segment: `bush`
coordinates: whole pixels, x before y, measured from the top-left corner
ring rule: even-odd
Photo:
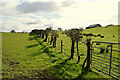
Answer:
[[[16,33],[16,31],[15,30],[11,30],[11,33]]]

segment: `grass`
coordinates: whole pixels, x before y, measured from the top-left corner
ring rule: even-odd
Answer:
[[[45,43],[42,42],[44,41],[40,39],[29,35],[28,33],[2,33],[2,69],[2,78],[70,78],[74,79],[92,78],[101,78],[101,76],[96,73],[92,71],[90,72],[86,72],[82,73],[81,69],[81,65],[76,63],[76,61],[75,59],[71,60],[69,60],[69,57],[64,54],[61,54],[56,48],[56,50],[51,46]]]
[[[117,43],[118,41],[118,27],[120,27],[116,25],[114,26],[102,27],[87,29],[84,30],[83,33],[91,33],[95,35],[102,34],[100,35],[104,36],[104,38],[96,37],[91,37],[92,41],[91,39],[91,42],[96,41],[109,42],[113,42]],[[65,56],[70,56],[71,54],[71,40],[68,36],[64,34],[64,31],[60,31],[58,32],[59,36],[59,39],[58,37],[57,42],[56,46],[57,44],[56,50],[60,52],[61,50],[61,45],[60,47],[61,43],[61,39],[63,42],[63,54],[67,55]],[[79,44],[79,52],[81,57],[80,61],[80,65],[82,65],[87,55],[87,46],[80,41]],[[96,45],[94,42],[93,46],[99,47],[106,48],[108,44],[106,44]],[[77,63],[77,54],[76,43],[75,46],[75,51],[74,56],[75,54],[74,58],[76,61]],[[118,52],[113,51],[112,56],[114,57],[118,57]],[[118,45],[113,45],[113,49],[116,50],[118,50]],[[100,51],[100,49],[95,48],[94,52],[99,53]],[[105,53],[102,53],[108,55],[109,58],[110,54],[110,51],[107,53],[103,52]],[[96,54],[99,56],[101,56],[101,54]],[[87,37],[82,38],[85,40],[86,38]],[[113,62],[117,64],[119,63]],[[111,65],[114,67],[117,67],[115,66]],[[116,61],[118,61],[117,58]],[[108,65],[110,64],[108,63],[107,63]],[[99,58],[102,59],[104,58]],[[109,77],[108,75],[107,78]],[[114,34],[114,38],[113,36]],[[105,57],[104,55],[103,57]],[[107,61],[109,61],[108,59]],[[103,65],[102,63],[101,65]],[[96,71],[95,69],[94,71]],[[103,73],[102,75],[104,75]]]
[[[76,44],[75,47],[74,59],[70,60],[69,59],[69,58],[71,54],[71,40],[67,35],[63,34],[62,35],[63,31],[59,31],[58,34],[59,34],[59,38],[57,38],[57,41],[56,48],[53,48],[52,45],[49,45],[48,42],[43,42],[43,40],[39,38],[37,38],[33,36],[29,36],[29,34],[27,33],[2,33],[3,38],[2,39],[2,67],[3,67],[2,71],[3,78],[45,78],[63,78],[80,79],[87,78],[85,79],[92,78],[112,78],[103,74],[98,72],[97,74],[96,71],[98,71],[92,68],[92,71],[90,72],[83,72],[82,74],[82,67],[81,67],[86,57],[87,52],[87,48],[86,45],[80,43],[79,41],[79,52],[81,56],[80,62],[79,64],[75,63],[77,62],[77,53]],[[104,38],[92,37],[92,41],[99,41],[114,42],[118,42],[118,26],[108,26],[110,27],[105,28],[107,27],[88,29],[84,30],[83,33],[87,33],[100,34],[104,36]],[[60,53],[61,47],[61,39],[63,42],[63,53]],[[116,53],[112,54],[116,57],[118,56],[118,53]],[[118,46],[114,45],[113,45],[115,49],[118,49]],[[102,47],[107,46],[104,44],[102,45],[97,45]],[[96,49],[95,48],[96,52],[97,52],[101,51]],[[111,53],[103,53],[108,55]],[[100,74],[104,75],[106,76],[101,76]],[[115,37],[112,36],[114,35]],[[49,38],[50,40],[50,35]]]

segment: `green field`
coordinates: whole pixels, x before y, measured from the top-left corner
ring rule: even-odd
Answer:
[[[67,35],[63,34],[62,35],[63,31],[59,31],[61,32],[58,32],[59,36],[58,40],[57,38],[57,43],[56,48],[54,48],[50,45],[44,42],[43,41],[42,39],[38,38],[35,36],[29,36],[29,34],[27,33],[2,33],[2,74],[2,78],[70,78],[74,79],[93,78],[103,78],[106,76],[101,76],[101,75],[95,72],[96,71],[92,69],[92,70],[93,71],[89,72],[82,73],[82,69],[81,65],[83,64],[84,60],[86,57],[86,47],[84,44],[80,44],[80,41],[79,44],[79,52],[81,56],[81,59],[79,64],[75,63],[77,62],[77,52],[75,47],[75,55],[73,60],[69,60],[69,57],[71,53],[71,40]],[[94,38],[93,36],[92,40],[99,41],[118,42],[118,26],[108,26],[110,27],[97,28],[84,30],[83,32],[86,33],[101,34],[105,37],[103,38]],[[60,53],[60,43],[62,39],[63,41],[63,53]],[[115,46],[115,49],[119,48],[117,47],[119,46]],[[118,54],[115,54],[115,56],[118,56]],[[113,35],[115,35],[114,39],[113,36]],[[84,38],[85,40],[85,37]]]

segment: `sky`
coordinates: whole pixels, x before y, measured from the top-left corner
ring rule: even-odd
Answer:
[[[33,29],[44,29],[52,25],[53,29],[62,28],[63,30],[73,28],[84,28],[92,24],[100,24],[103,26],[105,26],[111,24],[117,25],[118,23],[118,4],[119,0],[69,0],[69,2],[66,0],[2,0],[0,3],[0,32],[9,32],[12,30],[14,30],[20,32],[24,31],[25,32],[29,32]]]

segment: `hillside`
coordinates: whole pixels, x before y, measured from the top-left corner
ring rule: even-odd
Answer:
[[[118,27],[120,27],[116,25],[114,26],[100,27],[88,29],[86,29],[82,32],[85,33],[89,33],[96,34],[100,34],[104,36],[104,38],[93,38],[93,41],[99,41],[112,42],[118,42]],[[114,37],[113,38],[113,36],[114,36]]]

